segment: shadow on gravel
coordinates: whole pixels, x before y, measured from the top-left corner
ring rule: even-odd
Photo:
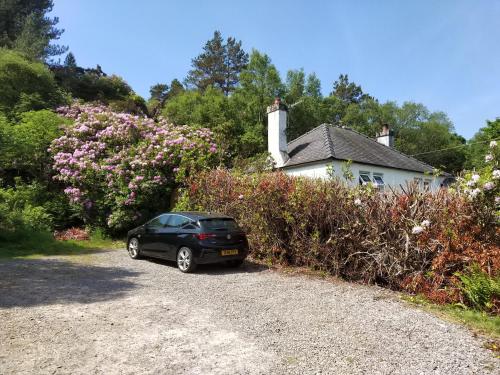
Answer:
[[[76,303],[93,303],[120,298],[128,292],[137,286],[130,278],[139,276],[141,272],[131,271],[121,268],[96,266],[56,260],[38,259],[40,260],[18,260],[0,263],[0,308],[25,307],[61,303],[65,304]]]
[[[242,266],[236,268],[232,268],[227,265],[222,263],[198,265],[194,273],[196,274],[217,275],[230,274],[253,273],[261,272],[269,270],[269,268],[260,264],[252,262],[253,261],[246,260]],[[157,264],[159,264],[174,268],[177,268],[176,262],[153,258],[146,258],[147,261]]]

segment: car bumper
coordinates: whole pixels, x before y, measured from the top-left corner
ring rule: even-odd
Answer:
[[[237,255],[221,255],[223,250],[229,250],[224,248],[202,248],[200,251],[199,256],[194,258],[197,264],[206,264],[219,263],[227,261],[236,260],[242,260],[246,258],[248,254],[248,249],[244,248],[235,248],[239,251]],[[234,247],[230,249],[235,249]]]

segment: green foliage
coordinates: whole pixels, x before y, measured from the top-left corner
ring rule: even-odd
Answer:
[[[13,124],[0,120],[0,132],[4,138],[0,148],[0,162],[2,163],[4,170],[16,170],[17,174],[21,174],[32,179],[36,179],[40,181],[48,181],[50,178],[50,169],[51,159],[48,149],[52,141],[62,134],[61,126],[70,122],[48,110],[21,113],[19,122]]]
[[[33,230],[47,230],[51,228],[52,224],[52,217],[44,207],[34,205],[38,200],[38,196],[37,186],[25,185],[18,181],[16,188],[0,189],[0,231],[8,231],[12,232],[21,228]]]
[[[475,265],[463,273],[457,273],[457,277],[461,280],[459,286],[466,298],[467,303],[474,308],[478,310],[490,310],[494,307],[492,301],[495,299],[500,300],[500,275],[496,277],[492,277],[481,270],[479,266]]]
[[[23,112],[34,110],[49,108],[54,108],[67,100],[57,85],[50,71],[42,63],[29,60],[18,53],[4,49],[0,49],[0,111],[12,118]]]
[[[59,39],[64,30],[57,29],[58,17],[50,18],[45,15],[53,9],[53,0],[47,0],[29,1],[15,0],[2,1],[0,8],[0,47],[13,48],[33,58],[44,59],[53,56],[59,55],[65,52],[68,48],[57,45],[51,44],[50,41]]]
[[[201,90],[204,90],[209,87],[214,87],[218,88],[226,95],[233,92],[239,81],[239,74],[246,65],[248,61],[248,56],[241,46],[241,41],[237,41],[230,36],[225,44],[223,37],[219,31],[215,31],[212,39],[207,42],[201,54],[192,60],[192,65],[193,69],[189,72],[186,82]]]
[[[466,169],[478,169],[483,167],[487,164],[484,157],[488,150],[490,141],[495,140],[500,140],[500,117],[492,121],[486,121],[486,126],[480,129],[469,142],[469,146],[467,149],[467,156]]]
[[[148,111],[145,100],[134,92],[124,79],[116,75],[107,75],[98,64],[95,68],[83,68],[78,66],[74,55],[71,53],[67,55],[64,65],[52,65],[51,69],[58,84],[75,99],[80,99],[86,102],[91,102],[96,101],[113,107],[117,111],[138,114],[148,113]]]
[[[234,106],[234,100],[230,97],[225,96],[220,90],[210,87],[203,92],[197,91],[185,91],[175,96],[167,102],[162,114],[168,121],[180,125],[187,124],[206,127],[212,130],[215,134],[217,143],[227,160],[232,156],[240,153],[240,138],[242,134],[242,129],[237,120],[237,112]]]

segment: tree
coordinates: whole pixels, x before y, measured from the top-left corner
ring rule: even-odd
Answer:
[[[248,61],[248,56],[241,47],[241,41],[238,42],[230,36],[225,44],[224,39],[219,31],[215,31],[213,38],[206,43],[201,54],[192,60],[192,65],[193,69],[189,72],[186,82],[201,90],[205,90],[208,86],[220,88],[226,96],[234,90],[239,81],[239,75],[241,71],[246,65]]]
[[[338,98],[342,100],[346,104],[356,103],[360,103],[363,99],[367,97],[367,94],[364,94],[361,86],[357,85],[353,82],[350,82],[347,74],[340,74],[338,80],[334,82],[333,89],[330,95]]]
[[[483,167],[486,165],[485,156],[488,152],[489,144],[493,139],[500,143],[500,118],[491,121],[487,120],[486,122],[486,126],[482,128],[472,137],[468,143],[466,167],[469,169],[478,169]]]
[[[319,98],[318,99],[322,97],[321,90],[321,83],[319,79],[316,75],[317,74],[313,73],[308,75],[305,88],[305,92],[307,96],[315,98]]]
[[[9,1],[2,1],[0,8],[0,47],[13,48],[20,51],[33,58],[45,59],[62,54],[67,50],[67,47],[51,44],[51,40],[57,40],[65,30],[55,28],[59,20],[57,17],[52,18],[45,16],[53,9],[53,0],[11,0]]]
[[[465,139],[455,134],[453,125],[445,113],[441,112],[430,112],[424,105],[410,102],[405,102],[397,113],[396,124],[395,128],[396,132],[395,147],[399,150],[409,155],[413,155],[418,159],[440,169],[451,172],[457,172],[463,169],[465,161],[465,148],[460,146],[465,145]]]
[[[153,118],[157,118],[161,112],[165,105],[166,101],[185,91],[184,90],[184,86],[176,79],[172,80],[170,85],[158,83],[150,88],[150,98],[148,101],[148,109],[149,113]]]
[[[231,97],[227,97],[218,89],[210,87],[203,92],[195,91],[186,91],[179,94],[166,102],[162,114],[168,121],[178,125],[182,125],[186,124],[206,127],[212,130],[222,154],[227,161],[233,156],[240,152],[240,139],[242,132],[241,126]]]
[[[76,59],[72,52],[69,52],[65,58],[64,63],[64,67],[70,69],[76,69],[77,67]]]
[[[4,113],[11,118],[23,112],[34,110],[49,108],[53,108],[67,101],[62,92],[57,85],[52,74],[45,65],[39,62],[30,61],[17,52],[0,49],[0,112]]]

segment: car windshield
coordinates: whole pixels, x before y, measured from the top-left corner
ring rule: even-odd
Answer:
[[[216,230],[226,231],[239,229],[238,225],[237,224],[233,219],[227,218],[212,218],[210,219],[206,219],[200,220],[200,224],[202,225],[205,230],[211,230],[218,231]]]

